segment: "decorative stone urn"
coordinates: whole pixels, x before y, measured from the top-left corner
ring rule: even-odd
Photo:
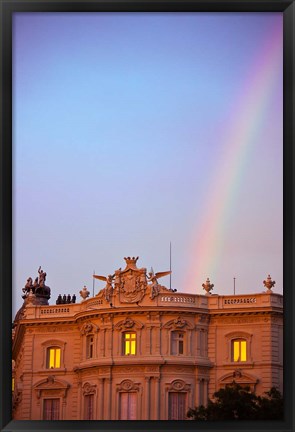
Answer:
[[[206,291],[206,295],[211,295],[210,291],[213,289],[214,286],[215,285],[210,283],[210,279],[208,278],[207,278],[205,283],[202,284],[203,289]]]
[[[79,291],[81,298],[82,296],[82,301],[85,301],[87,297],[88,298],[90,294],[90,293],[87,289],[87,288],[85,285],[81,291],[80,289],[80,293]]]
[[[272,280],[270,275],[268,275],[268,277],[263,282],[264,285],[267,289],[266,293],[270,293],[272,292],[272,288],[273,288],[276,282]]]

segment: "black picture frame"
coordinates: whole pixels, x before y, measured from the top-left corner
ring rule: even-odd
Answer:
[[[85,431],[92,430],[109,431],[140,430],[144,432],[155,430],[190,430],[267,431],[275,430],[286,431],[295,431],[294,412],[295,399],[294,364],[294,313],[295,309],[294,296],[294,174],[294,110],[295,88],[294,82],[295,62],[294,50],[295,44],[295,6],[292,0],[222,0],[208,1],[191,0],[187,1],[175,0],[148,1],[136,0],[82,1],[60,0],[0,0],[1,56],[1,178],[0,182],[1,198],[1,223],[0,234],[1,256],[0,278],[1,282],[0,293],[1,322],[0,327],[0,366],[1,370],[0,387],[0,431],[33,431],[42,430],[51,431],[78,430]],[[13,12],[92,12],[98,12],[147,12],[283,12],[284,20],[283,38],[284,72],[284,95],[283,112],[284,142],[283,146],[284,154],[283,164],[284,170],[283,182],[284,186],[284,265],[284,407],[285,413],[283,421],[239,422],[209,422],[177,421],[57,421],[12,421],[11,384],[11,353],[12,291],[11,283],[12,277],[12,155],[12,18]]]

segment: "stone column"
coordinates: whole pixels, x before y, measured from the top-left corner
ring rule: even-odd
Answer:
[[[137,350],[139,351],[137,351],[139,355],[142,355],[142,331],[140,328],[139,333],[139,337],[137,343],[136,341],[137,345]]]
[[[111,390],[112,382],[111,378],[108,378],[104,381],[106,381],[107,385],[107,420],[111,420],[111,415],[112,409],[111,411],[112,405],[112,394]]]
[[[208,402],[208,379],[204,379],[204,405],[207,406]]]
[[[61,420],[64,420],[65,418],[66,411],[66,407],[67,403],[66,398],[64,395],[61,399],[62,404],[61,413]]]
[[[196,378],[195,381],[195,400],[194,402],[196,407],[198,407],[200,404],[200,378]]]
[[[151,354],[151,327],[152,326],[148,325],[146,331],[146,354],[149,355]]]
[[[161,354],[160,350],[161,346],[161,336],[160,325],[158,325],[154,327],[156,334],[156,339],[155,354],[159,355]]]
[[[112,357],[113,353],[113,332],[112,328],[109,328],[107,332],[108,341],[107,350],[107,355],[108,357]]]
[[[192,331],[190,330],[188,330],[187,335],[188,339],[187,350],[187,355],[190,356],[192,355]]]
[[[201,354],[201,341],[200,330],[198,327],[196,330],[196,336],[197,334],[196,341],[197,339],[196,348],[196,352],[197,356],[200,356]]]
[[[104,357],[105,355],[105,335],[106,329],[102,329],[101,334],[101,342],[100,347],[101,357]]]
[[[166,344],[166,355],[172,354],[169,352],[169,348],[171,352],[170,345],[171,341],[169,339],[170,334],[169,329],[167,329],[165,330]]]
[[[161,410],[160,401],[161,401],[160,394],[160,377],[155,377],[155,414],[154,419],[156,420],[160,420],[160,414]]]
[[[104,378],[99,378],[99,384],[98,403],[98,420],[103,420],[104,416]]]

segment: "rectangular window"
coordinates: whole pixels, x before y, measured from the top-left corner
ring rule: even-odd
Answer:
[[[61,366],[61,349],[59,348],[52,347],[47,349],[47,368],[60,368]]]
[[[199,336],[200,352],[200,356],[205,356],[205,333],[203,329],[201,331],[200,329]]]
[[[184,333],[176,331],[173,331],[171,334],[171,354],[174,355],[180,355],[184,354]]]
[[[181,333],[179,333],[178,346],[178,350],[179,354],[183,354],[183,334]]]
[[[233,360],[234,362],[247,361],[247,344],[246,340],[234,340],[233,343]]]
[[[87,336],[86,345],[87,345],[86,350],[86,357],[89,358],[93,358],[94,348],[94,337],[92,335],[88,335],[90,336]]]
[[[43,420],[59,420],[59,416],[60,400],[58,399],[44,399],[43,408]]]
[[[92,394],[88,395],[85,395],[84,400],[84,419],[87,420],[93,420],[93,415],[94,399],[94,395]]]
[[[246,341],[241,341],[241,356],[240,360],[242,361],[246,361],[247,360],[246,351]]]
[[[124,392],[120,393],[120,411],[119,416],[120,420],[136,420],[137,418],[137,413],[136,415],[137,407],[137,394],[134,392]]]
[[[132,332],[133,333],[124,333],[123,346],[123,351],[124,355],[135,355],[136,353],[136,333]]]
[[[186,411],[185,405],[186,399],[186,393],[176,392],[170,392],[168,395],[168,420],[185,420],[186,416],[185,417]]]

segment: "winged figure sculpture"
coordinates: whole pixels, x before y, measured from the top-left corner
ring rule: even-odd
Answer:
[[[147,279],[148,277],[149,282],[151,282],[151,291],[150,298],[153,299],[159,294],[159,285],[157,279],[163,277],[172,273],[171,271],[160,272],[154,273],[153,269],[151,267],[151,271],[148,274]]]
[[[113,285],[112,286],[114,275],[102,276],[93,274],[93,278],[98,279],[104,281],[106,281],[106,285],[104,289],[104,294],[107,301],[110,301],[111,293],[112,295]]]

